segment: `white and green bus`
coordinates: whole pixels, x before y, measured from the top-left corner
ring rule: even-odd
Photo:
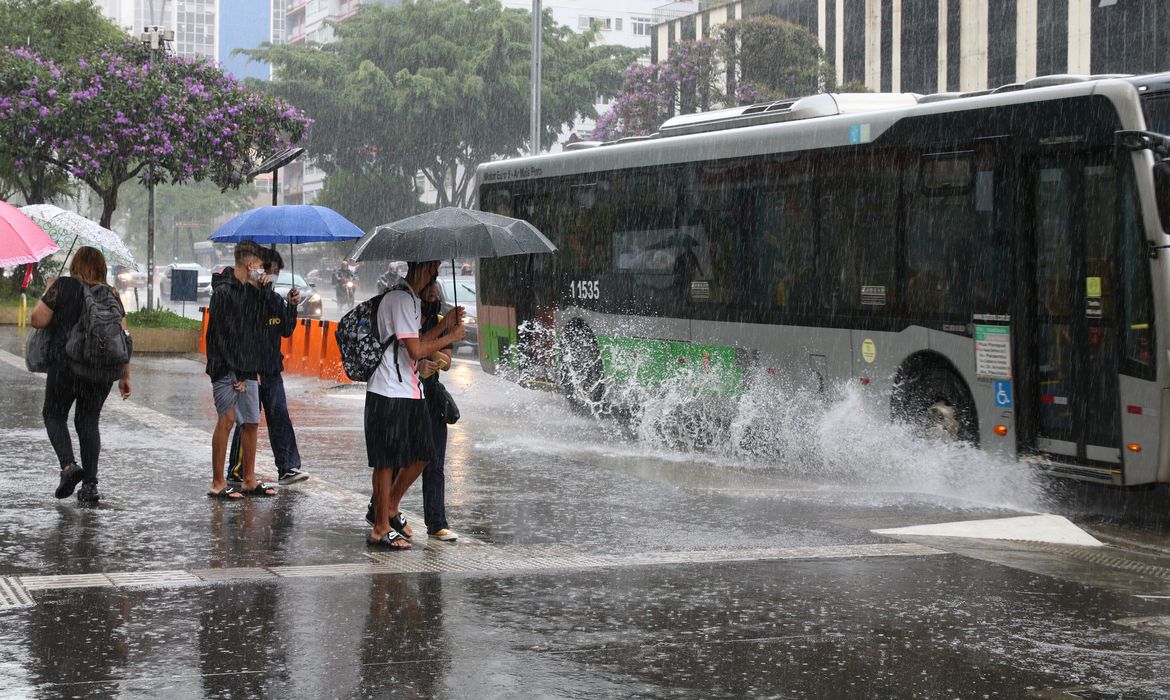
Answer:
[[[579,146],[567,152],[486,164],[476,174],[481,208],[530,220],[560,247],[555,255],[483,260],[479,267],[478,304],[483,366],[489,371],[518,353],[541,364],[544,376],[577,397],[601,398],[608,383],[630,380],[621,358],[638,357],[637,378],[652,381],[678,370],[721,373],[730,383],[752,374],[785,376],[824,389],[851,383],[883,411],[936,426],[957,438],[1041,465],[1054,473],[1112,484],[1170,482],[1170,352],[1170,177],[1170,84],[1170,76],[1052,76],[977,94],[901,95],[828,95],[672,118],[653,137]],[[532,325],[551,333],[524,333]]]

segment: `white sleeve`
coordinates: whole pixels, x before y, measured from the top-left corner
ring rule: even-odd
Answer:
[[[412,295],[406,292],[393,292],[388,294],[383,298],[382,307],[388,307],[387,330],[399,339],[415,338],[419,337],[420,323],[417,306]]]

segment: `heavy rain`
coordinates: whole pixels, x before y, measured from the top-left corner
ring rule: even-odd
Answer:
[[[1170,698],[1170,435],[1162,439],[1170,380],[1170,269],[1170,55],[1160,47],[1170,8],[1154,0],[736,0],[724,4],[693,0],[288,0],[0,0],[0,473],[0,697],[467,697]]]

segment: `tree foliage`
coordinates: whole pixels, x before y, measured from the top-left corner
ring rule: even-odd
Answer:
[[[495,158],[519,155],[526,150],[529,134],[530,13],[504,9],[494,0],[415,0],[394,8],[364,4],[354,16],[335,24],[335,41],[326,45],[270,45],[246,54],[275,66],[274,91],[304,108],[317,124],[307,146],[310,154],[327,175],[366,187],[381,177],[384,196],[405,206],[415,196],[413,175],[420,171],[438,192],[438,205],[469,205],[471,180],[478,164]],[[551,145],[563,128],[581,117],[597,117],[592,108],[598,94],[612,94],[620,83],[622,68],[638,54],[633,49],[596,44],[593,34],[577,34],[555,24],[546,12],[543,28],[541,146]],[[334,186],[329,195],[335,203],[357,202]],[[367,215],[348,205],[338,211],[357,220]],[[385,209],[376,216],[395,216]]]
[[[17,168],[44,162],[65,170],[89,186],[103,202],[101,225],[108,226],[116,209],[120,185],[137,177],[143,183],[181,182],[209,180],[224,190],[240,186],[255,163],[301,138],[309,122],[298,110],[269,95],[249,90],[209,62],[165,56],[153,61],[141,45],[130,42],[62,67],[27,50],[8,50],[0,59],[0,150],[15,156]]]
[[[679,41],[670,46],[666,62],[650,66],[635,64],[628,68],[617,98],[609,111],[599,119],[593,137],[601,140],[653,133],[667,119],[676,114],[686,114],[715,108],[804,96],[834,89],[835,74],[815,36],[802,27],[770,17],[761,16],[732,21],[720,26],[716,36],[710,39]]]
[[[126,34],[103,15],[91,0],[0,0],[0,48],[26,49],[60,65],[71,64],[83,57],[116,47],[126,39]],[[24,160],[20,168],[16,164],[17,158],[7,152],[0,155],[0,195],[6,200],[18,193],[28,203],[40,203],[72,192],[68,174],[65,170],[42,160]]]

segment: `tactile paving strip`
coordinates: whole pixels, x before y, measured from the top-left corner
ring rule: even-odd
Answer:
[[[19,582],[10,577],[2,577],[0,580],[0,610],[32,606],[34,602],[26,590]]]
[[[465,547],[420,548],[409,552],[380,552],[367,554],[371,562],[329,565],[145,571],[70,575],[11,577],[0,579],[0,609],[35,604],[27,592],[76,588],[109,587],[131,587],[142,588],[287,578],[330,577],[383,574],[535,571],[763,560],[845,558],[884,556],[922,556],[945,553],[923,545],[898,543],[798,548],[769,548],[716,551],[691,551],[621,554],[585,554],[545,548],[473,546]]]

